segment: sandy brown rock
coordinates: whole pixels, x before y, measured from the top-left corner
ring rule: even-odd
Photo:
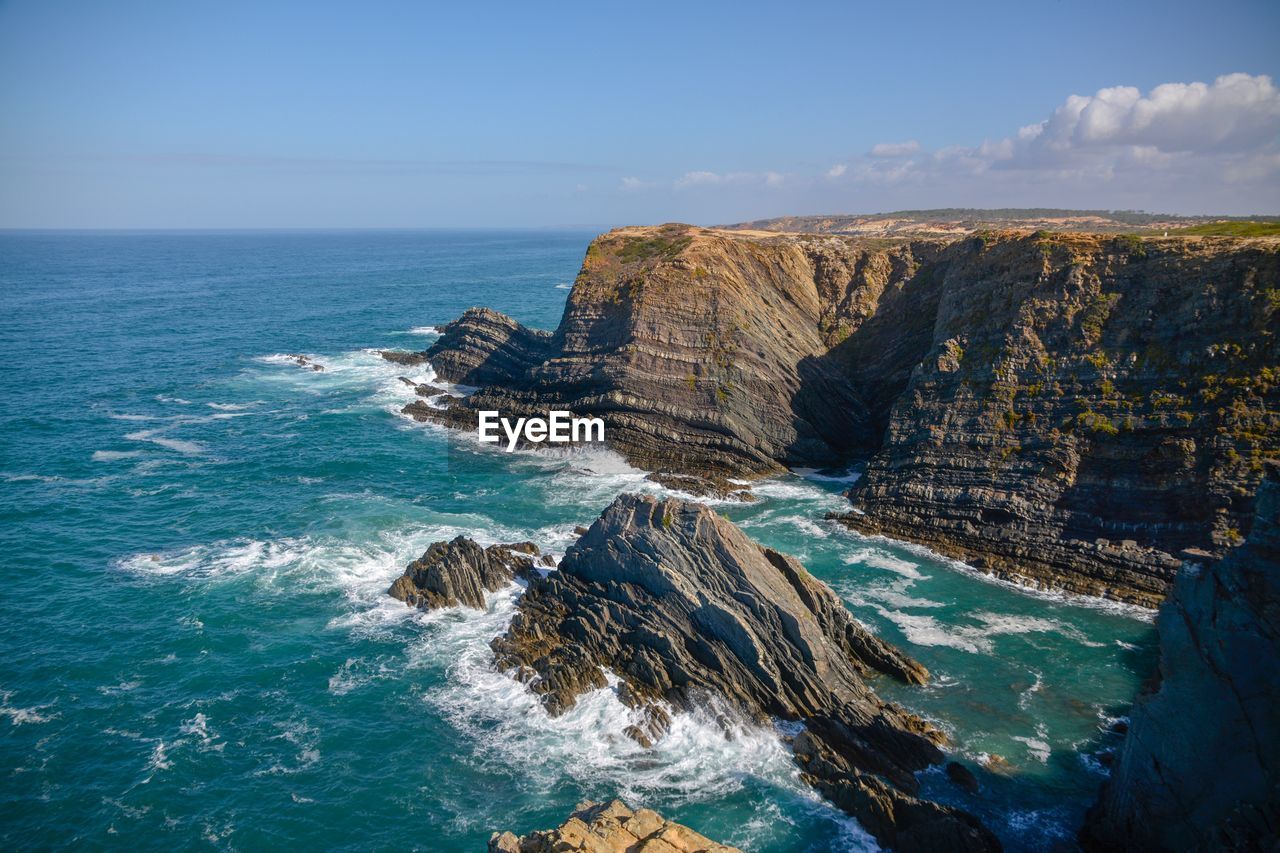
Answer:
[[[589,851],[593,853],[743,853],[737,848],[716,843],[686,826],[667,820],[650,809],[631,810],[621,799],[602,804],[589,802],[580,804],[568,821],[557,829],[532,832],[520,837],[511,832],[493,833],[488,846],[490,853],[567,853],[571,851]]]
[[[427,609],[462,606],[478,609],[484,608],[486,593],[498,590],[512,582],[514,578],[535,575],[534,558],[539,557],[539,549],[531,542],[483,547],[463,536],[458,536],[453,541],[433,543],[420,558],[409,564],[402,576],[396,579],[388,591],[390,595],[411,606]]]

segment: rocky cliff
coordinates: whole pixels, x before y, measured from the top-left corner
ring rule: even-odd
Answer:
[[[723,489],[728,478],[765,475],[786,466],[867,462],[845,522],[861,530],[924,543],[1008,578],[1154,606],[1162,596],[1187,548],[1219,553],[1248,533],[1262,456],[1280,452],[1280,241],[1267,239],[1169,238],[1002,232],[948,240],[896,240],[715,230],[671,225],[613,230],[592,243],[556,332],[536,333],[490,311],[470,310],[427,353],[390,357],[429,359],[443,378],[482,389],[441,409],[419,400],[405,409],[416,417],[471,428],[478,409],[542,416],[551,407],[604,417],[609,442],[638,466]]]
[[[1237,542],[1249,526],[1262,457],[1280,446],[1280,244],[1218,239],[1143,240],[1077,236],[1029,235],[965,240],[948,251],[929,345],[891,409],[882,444],[852,495],[855,511],[844,518],[856,529],[924,542],[997,573],[1081,592],[1154,605],[1172,579],[1184,548],[1219,550]]]
[[[718,844],[686,826],[667,820],[650,809],[633,810],[620,800],[614,800],[606,804],[587,802],[580,805],[566,822],[556,829],[536,831],[519,837],[510,832],[494,833],[488,844],[489,853],[569,853],[573,851],[588,851],[592,853],[723,853],[743,853],[737,848]]]
[[[916,684],[928,678],[924,668],[862,628],[833,593],[793,559],[756,544],[732,524],[701,504],[626,494],[616,500],[566,554],[557,571],[532,581],[507,632],[493,642],[497,664],[531,686],[551,714],[563,713],[587,690],[606,687],[608,672],[622,680],[621,696],[636,710],[636,722],[626,733],[645,744],[662,737],[669,720],[668,711],[719,702],[763,722],[774,717],[806,724],[795,750],[808,781],[853,815],[882,842],[901,850],[993,850],[1000,844],[975,818],[957,809],[918,799],[917,771],[942,762],[941,734],[921,719],[877,697],[864,679],[880,672]]]
[[[1220,561],[1187,562],[1159,615],[1160,656],[1158,673],[1133,706],[1127,737],[1113,772],[1087,822],[1084,838],[1088,847],[1103,850],[1273,850],[1280,847],[1280,468],[1271,462],[1257,499],[1257,515],[1249,538]]]
[[[680,226],[612,231],[592,243],[554,335],[538,335],[493,312],[475,308],[444,328],[442,338],[419,358],[429,360],[442,379],[483,388],[444,412],[420,401],[405,409],[416,417],[471,428],[477,410],[496,409],[510,415],[544,415],[551,407],[604,417],[609,442],[640,467],[668,474],[700,477],[718,486],[728,477],[767,474],[788,465],[821,465],[872,452],[879,445],[879,428],[848,374],[824,357],[855,321],[872,312],[884,288],[899,286],[942,247],[928,242],[871,249],[837,238],[766,238]]]

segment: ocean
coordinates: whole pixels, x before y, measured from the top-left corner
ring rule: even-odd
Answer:
[[[619,492],[663,490],[606,449],[506,453],[398,414],[414,392],[399,379],[432,380],[430,368],[405,369],[379,359],[376,348],[425,349],[438,327],[473,305],[486,305],[539,328],[555,328],[591,231],[519,231],[110,233],[0,233],[1,418],[0,843],[6,848],[482,850],[492,830],[526,831],[559,825],[579,800],[620,797],[755,853],[875,848],[865,832],[801,784],[779,730],[738,723],[727,737],[712,712],[682,716],[658,747],[646,751],[620,734],[627,714],[610,689],[588,695],[570,714],[551,720],[523,687],[492,669],[488,644],[512,616],[518,586],[491,595],[487,610],[413,611],[384,594],[391,581],[432,542],[465,533],[484,544],[530,539],[558,556]],[[968,797],[934,769],[922,775],[925,794],[977,812],[1013,851],[1068,845],[1107,771],[1097,754],[1117,744],[1108,732],[1153,666],[1154,627],[1148,615],[1115,605],[1032,592],[990,579],[915,546],[859,536],[821,518],[843,506],[847,477],[798,472],[758,484],[756,503],[716,505],[758,541],[793,555],[836,590],[859,619],[926,665],[935,677],[925,688],[877,680],[878,692],[933,720],[950,734],[955,759],[991,766],[981,797]],[[327,369],[299,368],[290,355],[302,353]]]

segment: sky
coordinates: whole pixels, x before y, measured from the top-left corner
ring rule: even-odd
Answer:
[[[0,0],[0,228],[326,228],[605,225],[675,221],[716,224],[774,216],[948,207],[1070,207],[1227,214],[1280,213],[1280,6],[1273,0],[1127,3],[1080,0],[946,3],[772,2],[596,3],[218,2]]]

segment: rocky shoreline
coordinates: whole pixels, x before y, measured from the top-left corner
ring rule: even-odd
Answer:
[[[857,531],[917,542],[1008,581],[1161,608],[1161,670],[1136,703],[1123,749],[1080,838],[1088,849],[1267,848],[1280,836],[1277,694],[1280,471],[1264,459],[1280,454],[1280,240],[1002,232],[951,239],[892,240],[668,227],[612,231],[593,242],[556,331],[536,332],[488,309],[470,309],[424,353],[383,353],[397,364],[431,363],[441,378],[476,391],[442,398],[426,385],[403,411],[418,419],[471,430],[480,409],[524,417],[556,408],[605,419],[610,445],[660,483],[695,493],[742,497],[745,482],[795,466],[860,465],[847,510],[827,516]],[[789,721],[801,727],[789,741],[803,780],[888,847],[903,850],[999,850],[998,838],[965,810],[920,798],[918,772],[946,762],[938,729],[874,693],[876,677],[924,684],[926,669],[858,625],[835,595],[791,558],[758,545],[705,505],[626,494],[613,502],[549,573],[535,571],[533,546],[479,546],[463,538],[432,546],[390,590],[413,607],[483,606],[485,594],[518,579],[527,586],[508,629],[492,643],[495,665],[528,686],[550,715],[563,714],[583,693],[612,686],[633,714],[624,734],[647,748],[664,737],[674,715],[703,706],[758,722]],[[616,803],[586,808],[553,834],[494,835],[499,850],[598,849],[595,826],[616,839],[637,813]],[[967,767],[950,761],[945,776],[971,797],[979,786]]]
[[[443,328],[441,338],[425,353],[384,353],[398,363],[429,361],[444,380],[479,388],[472,396],[408,404],[406,414],[470,431],[481,408],[523,417],[558,408],[605,419],[610,446],[658,478],[681,478],[681,489],[726,495],[740,488],[730,481],[764,476],[791,466],[866,465],[841,521],[858,530],[918,542],[1013,581],[1155,607],[1188,553],[1220,554],[1247,535],[1263,458],[1280,453],[1280,340],[1274,332],[1280,305],[1280,240],[990,232],[955,239],[887,239],[734,231],[671,225],[610,231],[592,243],[556,331],[536,332],[488,309],[473,309]]]
[[[673,715],[707,707],[763,725],[778,720],[801,723],[804,729],[791,743],[804,780],[859,822],[880,842],[901,851],[1000,849],[999,841],[972,814],[920,798],[917,772],[944,763],[945,736],[925,720],[877,697],[868,681],[885,675],[910,684],[925,684],[929,674],[921,665],[867,631],[849,613],[838,597],[794,559],[759,545],[704,504],[623,494],[585,531],[551,573],[532,572],[533,559],[502,545],[484,549],[464,537],[431,546],[388,591],[392,595],[422,608],[483,605],[483,591],[511,583],[519,572],[527,584],[508,629],[491,643],[496,666],[528,686],[551,716],[563,714],[586,692],[608,688],[615,677],[619,698],[632,709],[632,721],[622,733],[646,748],[665,737]]]

